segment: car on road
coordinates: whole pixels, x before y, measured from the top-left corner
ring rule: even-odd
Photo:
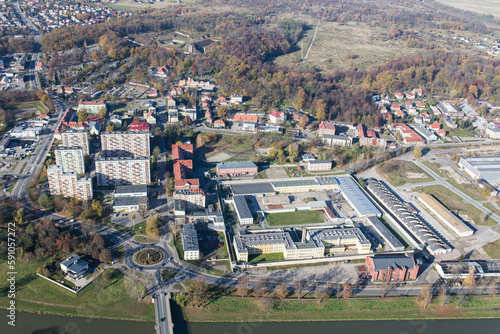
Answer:
[[[75,219],[72,219],[68,222],[72,223],[75,222]]]

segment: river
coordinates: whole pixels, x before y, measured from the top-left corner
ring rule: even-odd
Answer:
[[[299,322],[295,323],[285,322],[281,323],[257,322],[223,323],[175,323],[174,328],[175,334],[277,334],[284,333],[288,334],[327,333],[343,333],[396,334],[468,334],[472,333],[489,334],[500,334],[500,319],[483,319],[481,320],[427,320],[405,321],[349,321],[327,322]],[[154,324],[141,322],[78,318],[33,314],[17,312],[16,327],[7,326],[7,310],[0,310],[0,333],[5,334],[122,334],[154,334]]]

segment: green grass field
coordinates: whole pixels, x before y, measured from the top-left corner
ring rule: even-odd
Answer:
[[[165,0],[161,2],[156,2],[152,4],[148,1],[144,3],[135,3],[131,1],[125,0],[121,0],[114,4],[106,4],[106,6],[119,10],[124,11],[129,11],[148,8],[158,9],[178,5],[177,1]],[[193,3],[199,0],[182,0],[182,3]]]
[[[16,284],[16,310],[37,313],[43,313],[72,316],[118,319],[130,319],[144,321],[154,321],[154,309],[152,304],[145,302],[140,302],[129,296],[120,272],[115,272],[112,280],[102,289],[97,283],[93,283],[77,294],[68,291],[36,275],[37,268],[47,261],[38,262],[31,264],[27,264],[17,259],[16,264],[17,277]],[[8,288],[6,278],[8,270],[7,261],[1,260],[0,265],[0,307],[6,308],[9,301],[6,294]]]
[[[31,102],[16,103],[8,104],[7,104],[2,107],[7,110],[20,111],[31,109],[35,109],[39,110],[42,114],[49,112],[48,111],[42,103],[38,101],[33,101]]]
[[[458,211],[459,215],[465,214],[471,218],[476,224],[481,225],[492,226],[497,224],[491,217],[487,217],[483,223],[481,217],[484,213],[471,204],[466,204],[462,202],[462,198],[450,190],[442,186],[436,185],[438,186],[428,186],[422,188],[418,191],[434,195],[437,199],[451,211]]]
[[[479,13],[479,14],[492,15],[496,17],[496,18],[500,18],[500,9],[499,4],[497,0],[435,0],[438,2],[444,4],[448,6],[457,8],[463,10]]]
[[[483,250],[493,259],[500,259],[500,239],[483,246]]]
[[[284,260],[283,253],[269,253],[267,254],[259,254],[249,255],[249,263],[253,263],[266,262],[280,261]]]
[[[202,308],[185,307],[179,312],[180,308],[174,307],[173,321],[202,322],[233,322],[242,320],[249,321],[322,321],[345,320],[399,320],[453,318],[497,318],[500,304],[500,297],[490,298],[482,296],[468,298],[456,309],[457,300],[454,296],[445,307],[441,310],[439,297],[435,299],[431,305],[425,310],[417,303],[415,297],[385,298],[353,298],[348,300],[332,299],[320,304],[313,300],[298,300],[273,301],[264,306],[262,302],[254,299],[226,298],[217,298]]]
[[[294,212],[272,213],[266,215],[266,219],[270,226],[296,225],[321,223],[325,221],[324,214],[322,211],[298,211]]]
[[[377,170],[384,175],[391,185],[396,186],[400,186],[409,183],[417,183],[433,181],[434,179],[413,163],[414,162],[393,159],[382,164],[377,167]]]

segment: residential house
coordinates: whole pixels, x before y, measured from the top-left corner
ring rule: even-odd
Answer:
[[[243,97],[242,95],[234,94],[235,95],[231,95],[230,99],[230,103],[233,104],[239,104],[243,102]]]
[[[281,111],[272,111],[269,115],[269,119],[271,123],[276,124],[283,124],[286,120],[286,116],[285,112]]]
[[[321,138],[325,136],[323,135],[335,135],[336,133],[336,128],[334,124],[329,122],[323,122],[325,121],[321,122],[319,126],[318,135]]]
[[[225,128],[225,123],[222,119],[218,119],[216,120],[215,120],[214,124],[214,128]]]

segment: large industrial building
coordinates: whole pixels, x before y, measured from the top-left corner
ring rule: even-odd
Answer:
[[[390,249],[394,251],[401,251],[405,249],[405,247],[401,241],[388,229],[380,219],[374,216],[370,216],[372,217],[367,217],[368,225],[376,232],[376,236],[383,240],[379,240],[383,245],[385,247]]]
[[[60,146],[55,148],[54,152],[55,152],[56,165],[62,166],[65,172],[76,172],[77,174],[81,174],[85,173],[84,153],[82,147],[68,147]]]
[[[374,179],[365,180],[369,192],[390,215],[397,225],[399,231],[409,239],[413,240],[415,244],[422,248],[426,248],[432,255],[444,254],[451,251],[451,247],[424,222],[409,209],[386,185]]]
[[[139,132],[103,132],[101,135],[101,147],[103,156],[108,157],[150,157],[150,146],[149,131],[141,131]]]
[[[150,167],[150,159],[145,157],[137,158],[128,157],[126,158],[98,158],[95,160],[96,168],[97,184],[100,186],[135,185],[142,184],[148,184],[151,182]]]
[[[198,260],[200,256],[197,233],[194,224],[185,224],[181,233],[182,244],[183,248],[183,254],[184,260]]]
[[[84,155],[88,155],[90,151],[89,146],[88,133],[84,130],[78,130],[70,129],[61,133],[62,146],[69,147],[82,147]]]
[[[272,230],[264,230],[248,234],[236,235],[234,238],[234,243],[235,253],[238,261],[248,262],[250,255],[258,254],[279,253],[283,253],[284,260],[290,260],[320,258],[328,254],[334,253],[355,252],[359,254],[367,254],[371,252],[371,243],[364,235],[359,228],[318,229],[310,231],[303,227],[301,241],[293,241],[289,232]]]
[[[436,199],[432,195],[423,193],[419,197],[419,201],[433,214],[442,222],[445,227],[450,230],[454,233],[459,237],[467,237],[471,236],[475,233],[471,228],[452,213],[445,207]]]
[[[483,179],[489,181],[500,181],[500,157],[479,157],[475,158],[472,157],[468,158],[461,158],[459,161],[459,167],[472,177],[475,179]]]
[[[63,172],[63,166],[54,165],[47,168],[47,173],[50,195],[61,195],[64,197],[70,198],[74,197],[80,200],[91,200],[93,197],[92,179],[84,178],[78,179],[76,172]]]
[[[338,182],[338,186],[343,196],[354,210],[358,216],[362,217],[365,216],[375,216],[380,217],[381,213],[352,177],[348,176],[343,177],[337,177],[336,179]]]

